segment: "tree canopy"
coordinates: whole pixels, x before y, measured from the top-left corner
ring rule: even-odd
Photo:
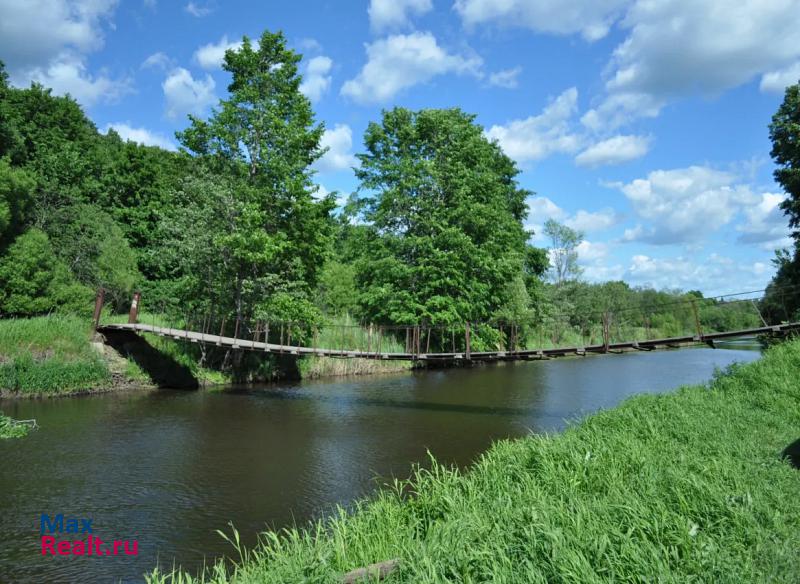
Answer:
[[[399,107],[383,113],[381,123],[370,123],[364,137],[366,152],[358,156],[362,166],[355,171],[360,183],[362,217],[372,228],[369,248],[357,264],[357,280],[361,291],[359,299],[368,318],[380,321],[410,323],[423,321],[438,324],[490,318],[503,305],[509,294],[507,285],[522,274],[527,236],[523,224],[527,211],[525,200],[529,193],[516,184],[517,168],[495,143],[488,141],[473,116],[456,109],[411,111]]]

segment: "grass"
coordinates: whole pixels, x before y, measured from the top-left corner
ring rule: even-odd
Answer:
[[[379,336],[375,330],[371,335],[368,329],[358,326],[357,322],[348,315],[334,317],[328,325],[321,328],[316,341],[316,347],[332,349],[373,351],[387,353],[405,352],[404,344],[390,335]],[[308,379],[335,376],[380,374],[410,370],[414,364],[410,361],[397,361],[365,359],[345,359],[311,356],[300,359],[299,366],[302,377]]]
[[[399,557],[401,566],[385,582],[731,582],[800,582],[800,475],[779,454],[800,432],[800,339],[768,349],[762,360],[718,374],[709,385],[685,387],[671,394],[635,396],[614,409],[595,414],[559,434],[497,442],[470,470],[461,472],[432,462],[430,470],[417,469],[409,482],[399,482],[331,518],[297,529],[265,533],[256,549],[243,550],[234,531],[233,541],[239,557],[233,563],[219,561],[199,581],[219,583],[339,582],[345,571]],[[148,576],[149,583],[190,583],[198,580],[186,573],[161,574],[156,571]]]
[[[33,426],[27,423],[23,423],[4,415],[0,411],[0,439],[20,438],[26,436]]]
[[[90,324],[84,319],[64,314],[26,319],[0,320],[0,392],[25,395],[66,393],[94,389],[108,382],[110,378],[108,366],[90,343]]]

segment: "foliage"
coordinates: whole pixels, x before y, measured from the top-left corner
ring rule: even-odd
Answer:
[[[123,231],[111,216],[96,206],[85,204],[79,204],[56,211],[50,223],[51,240],[59,258],[67,265],[71,266],[71,271],[80,282],[94,290],[102,287],[115,307],[121,307],[129,302],[134,286],[142,279],[138,269],[136,255],[130,247],[124,235]]]
[[[508,283],[521,273],[527,236],[522,224],[527,212],[525,198],[529,193],[519,188],[514,180],[518,171],[513,161],[504,154],[497,144],[488,141],[472,116],[457,109],[412,111],[397,108],[383,113],[381,124],[371,123],[365,134],[366,153],[358,155],[362,166],[355,172],[360,181],[362,214],[374,234],[369,251],[356,262],[359,302],[368,319],[384,323],[424,323],[441,324],[487,319],[504,304]]]
[[[301,79],[296,68],[301,56],[287,48],[283,34],[265,32],[255,47],[246,36],[240,49],[226,51],[223,68],[232,75],[228,99],[222,100],[207,122],[191,116],[191,126],[177,135],[185,148],[193,153],[198,164],[207,171],[199,179],[185,183],[183,204],[175,213],[194,215],[195,223],[184,220],[175,247],[188,265],[180,266],[189,289],[212,299],[216,308],[242,317],[262,314],[288,316],[287,312],[310,314],[312,308],[309,299],[329,250],[330,228],[328,215],[334,204],[332,198],[314,201],[311,164],[323,154],[319,144],[324,128],[315,122],[310,103],[299,89]],[[206,250],[198,250],[198,237],[211,246]],[[214,256],[213,272],[209,272],[208,255]],[[287,296],[297,305],[289,311]]]
[[[800,241],[800,83],[786,87],[784,100],[778,110],[773,117],[769,128],[772,145],[771,155],[778,167],[774,173],[775,180],[789,196],[780,206],[789,217],[789,225],[796,230],[793,235],[796,241]]]
[[[771,155],[778,167],[774,172],[775,181],[784,189],[788,196],[781,206],[789,219],[789,227],[793,229],[794,246],[792,252],[788,250],[778,250],[774,263],[778,270],[765,295],[764,310],[774,320],[793,320],[800,311],[800,296],[798,292],[800,285],[800,83],[786,87],[784,100],[772,119],[770,126],[770,136],[772,143]]]
[[[582,232],[574,230],[567,226],[559,223],[552,219],[548,219],[544,225],[544,233],[551,241],[550,254],[550,262],[551,276],[556,285],[561,286],[565,281],[578,279],[583,271],[578,264],[577,246],[582,242],[584,236]]]
[[[26,436],[30,430],[30,426],[27,424],[20,423],[7,416],[3,415],[3,411],[0,411],[0,439],[20,438]]]
[[[336,582],[349,570],[398,557],[401,561],[390,582],[599,582],[604,581],[689,582],[796,582],[800,564],[796,550],[800,542],[800,505],[797,498],[797,471],[779,457],[783,448],[796,439],[800,418],[800,340],[770,349],[762,360],[727,371],[707,386],[685,387],[672,394],[637,396],[614,409],[595,414],[559,435],[540,435],[498,442],[465,473],[433,462],[429,470],[419,469],[409,482],[397,481],[371,498],[305,527],[265,533],[255,549],[235,549],[236,564],[220,561],[200,579],[181,572],[148,575],[150,583]]]
[[[352,313],[357,310],[357,298],[356,271],[354,265],[332,260],[327,262],[320,275],[317,291],[317,304],[324,311],[330,314],[343,314]]]
[[[46,313],[57,309],[66,311],[85,310],[92,296],[92,291],[82,286],[76,282],[65,265],[55,257],[54,251],[46,234],[39,229],[31,229],[16,239],[7,252],[0,260],[0,313],[7,315],[26,315]]]
[[[0,248],[18,234],[26,219],[26,215],[29,211],[34,185],[34,181],[30,174],[23,170],[11,167],[6,159],[0,158]]]

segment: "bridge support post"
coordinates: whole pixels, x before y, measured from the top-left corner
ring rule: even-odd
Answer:
[[[603,352],[605,353],[609,353],[610,337],[610,315],[608,312],[604,312],[602,318]]]
[[[692,298],[691,303],[694,318],[696,327],[696,331],[699,339],[703,339],[703,333],[696,302],[694,298]]]
[[[128,324],[134,324],[138,322],[139,305],[141,298],[141,293],[137,291],[134,294],[129,313]]]
[[[465,325],[465,356],[467,360],[471,360],[471,356],[470,327],[470,323],[468,320]]]
[[[96,332],[98,328],[104,302],[105,291],[102,287],[97,291],[93,316],[93,331]]]

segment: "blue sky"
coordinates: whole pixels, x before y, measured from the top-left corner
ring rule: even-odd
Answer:
[[[638,286],[697,288],[711,295],[763,288],[773,274],[773,249],[788,245],[786,220],[777,207],[784,195],[773,181],[767,126],[786,85],[800,80],[800,0],[410,0],[255,2],[211,0],[0,0],[0,53],[15,85],[27,86],[33,79],[75,97],[102,131],[114,126],[125,138],[175,148],[174,132],[186,127],[188,112],[203,116],[226,93],[227,77],[219,66],[224,49],[266,30],[283,30],[291,46],[303,54],[304,89],[325,125],[328,154],[319,164],[318,182],[323,190],[348,194],[358,186],[351,171],[366,125],[388,107],[458,107],[477,115],[477,120],[521,167],[520,184],[531,191],[529,226],[536,231],[550,217],[586,232],[579,256],[587,280],[623,279]],[[547,244],[538,233],[533,242]]]

